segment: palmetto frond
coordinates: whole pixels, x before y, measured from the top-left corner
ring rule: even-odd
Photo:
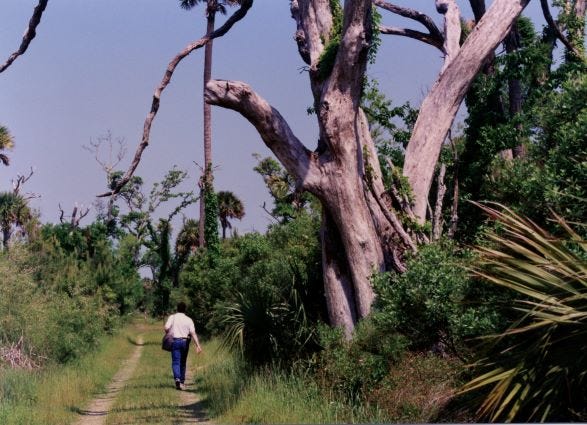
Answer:
[[[0,162],[1,162],[6,166],[8,166],[10,162],[9,158],[8,156],[4,154],[0,154]]]
[[[245,214],[243,202],[232,192],[228,191],[221,191],[217,193],[218,205],[218,214],[223,230],[223,235],[224,237],[226,228],[232,228],[232,226],[228,219],[242,219]]]
[[[226,14],[227,12],[226,6],[236,6],[241,4],[241,0],[217,0],[211,3],[210,3],[205,0],[179,0],[180,7],[186,10],[189,10],[201,3],[206,3],[210,7],[214,8],[214,12],[219,12],[222,14]]]
[[[180,0],[180,7],[186,10],[189,10],[196,6],[198,4],[204,1],[205,0]]]
[[[14,140],[8,129],[4,126],[0,126],[0,150],[5,150],[14,148]],[[0,160],[5,166],[9,166],[9,159],[7,155],[0,153]]]
[[[564,239],[556,238],[532,222],[501,206],[479,205],[489,216],[500,223],[500,232],[493,232],[488,235],[494,245],[476,248],[481,259],[472,272],[489,282],[514,291],[521,296],[513,308],[523,313],[523,319],[502,333],[493,337],[501,344],[489,356],[480,362],[483,373],[464,386],[464,392],[490,386],[490,390],[478,411],[479,416],[495,421],[511,421],[516,420],[537,421],[570,419],[584,408],[587,398],[587,242],[571,229],[563,219],[555,215],[554,218],[568,234]]]

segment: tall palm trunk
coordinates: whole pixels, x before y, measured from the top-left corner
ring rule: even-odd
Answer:
[[[212,165],[212,134],[211,111],[211,106],[203,99],[204,153],[204,167],[202,180],[200,190],[200,209],[199,232],[199,244],[202,248],[205,244],[205,239],[204,230],[206,217],[205,210],[204,191],[211,180],[212,176],[211,163]],[[205,50],[204,73],[203,83],[205,91],[206,84],[211,80],[212,62],[213,42],[211,39],[206,45]],[[208,0],[207,9],[207,34],[213,33],[215,24],[216,0]]]

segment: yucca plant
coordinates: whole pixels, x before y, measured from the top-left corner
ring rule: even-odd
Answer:
[[[268,293],[257,288],[252,288],[244,292],[239,292],[234,303],[218,308],[222,317],[221,322],[225,328],[222,347],[240,351],[248,362],[254,365],[262,365],[272,361],[284,361],[304,348],[313,334],[307,322],[304,308],[299,299],[296,291],[292,289],[287,298],[281,295]]]
[[[521,319],[501,334],[492,336],[493,348],[488,355],[478,363],[479,375],[463,387],[464,392],[490,387],[477,412],[479,417],[495,421],[531,421],[580,420],[586,418],[587,394],[587,243],[575,232],[563,218],[553,214],[554,219],[566,234],[564,238],[555,238],[530,220],[521,217],[508,208],[495,204],[478,205],[494,220],[498,222],[498,229],[488,233],[489,245],[475,248],[481,259],[472,271],[482,279],[513,291],[519,296],[512,307],[521,314]]]

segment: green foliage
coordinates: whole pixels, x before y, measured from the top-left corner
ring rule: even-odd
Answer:
[[[280,165],[277,161],[270,157],[262,158],[257,153],[253,156],[258,160],[258,164],[254,167],[254,171],[261,175],[273,199],[274,207],[270,212],[273,217],[281,223],[285,223],[305,213],[319,210],[318,201],[314,196],[307,192],[297,190],[295,179],[285,170]]]
[[[99,297],[87,292],[92,283],[87,276],[89,269],[70,261],[67,265],[62,262],[58,269],[48,266],[58,266],[54,263],[48,264],[40,259],[38,252],[30,253],[22,248],[0,258],[0,266],[2,278],[0,282],[0,344],[5,345],[15,344],[20,340],[22,352],[31,358],[34,363],[41,364],[48,362],[66,362],[78,357],[83,353],[94,347],[100,335],[112,326],[111,313],[107,304]]]
[[[509,205],[542,225],[555,231],[556,224],[547,220],[550,209],[574,222],[581,221],[587,214],[587,193],[585,183],[587,179],[587,108],[583,100],[587,95],[587,76],[585,72],[572,71],[565,74],[560,82],[553,81],[554,86],[543,94],[533,110],[533,142],[527,158],[518,160],[512,163],[493,161],[494,172],[485,182],[485,193],[490,194],[487,198]]]
[[[301,215],[286,224],[273,226],[266,235],[252,233],[225,241],[221,254],[216,262],[210,267],[206,255],[196,255],[191,257],[181,276],[181,285],[186,297],[193,301],[192,312],[200,327],[212,333],[229,332],[229,340],[238,344],[246,357],[257,364],[275,360],[289,361],[307,349],[311,332],[310,324],[324,316],[318,226],[316,220],[307,215]]]
[[[207,250],[209,257],[212,262],[216,261],[220,252],[220,245],[218,223],[219,212],[217,195],[211,183],[207,183],[204,189],[205,214],[204,235]]]
[[[331,388],[350,403],[359,403],[367,392],[373,389],[387,374],[392,363],[398,360],[406,348],[406,339],[397,333],[390,333],[382,328],[376,326],[368,319],[359,323],[351,342],[346,341],[341,330],[323,326],[319,327],[319,341],[323,349],[317,356],[315,368],[318,381],[323,388]]]
[[[553,217],[566,232],[565,239],[557,239],[535,224],[506,208],[483,206],[483,210],[499,223],[502,230],[488,235],[495,247],[477,247],[480,260],[474,267],[475,273],[492,284],[515,292],[519,298],[512,307],[524,316],[502,333],[493,337],[495,344],[485,358],[478,362],[478,376],[464,387],[466,391],[491,387],[478,411],[479,416],[496,421],[557,421],[584,420],[587,414],[586,382],[587,360],[586,334],[587,330],[587,242],[570,228],[566,221],[557,216]]]
[[[22,195],[12,192],[0,192],[0,230],[3,234],[2,242],[4,248],[8,248],[8,244],[9,240],[12,235],[14,227],[23,229],[29,221],[33,219],[32,213],[27,201]]]
[[[508,299],[501,299],[478,282],[471,279],[466,269],[467,264],[471,261],[470,254],[447,243],[436,243],[420,247],[419,254],[407,261],[407,272],[401,274],[387,273],[376,276],[373,283],[377,295],[373,320],[378,328],[391,332],[399,332],[407,337],[411,348],[416,349],[434,349],[438,351],[460,354],[468,339],[493,331],[503,326],[503,318],[499,313],[498,306]]]
[[[320,56],[317,67],[318,77],[321,80],[326,80],[330,75],[334,66],[341,40],[343,21],[343,11],[339,0],[329,0],[333,23],[331,31],[328,40],[322,40],[325,44],[323,51]]]
[[[229,219],[242,219],[245,214],[244,206],[242,202],[233,192],[227,191],[221,191],[217,193],[218,203],[218,213],[220,221],[222,227],[223,239],[226,239],[226,228],[232,228],[232,226]]]
[[[34,247],[38,269],[37,278],[47,283],[74,298],[79,295],[97,295],[117,313],[123,315],[130,313],[143,301],[143,289],[134,262],[138,249],[138,244],[135,238],[129,235],[121,240],[118,247],[114,249],[108,238],[106,226],[102,223],[93,223],[83,228],[72,227],[70,224],[46,225],[41,230],[41,238]],[[84,279],[78,279],[83,272]]]
[[[0,126],[0,151],[12,149],[14,146],[14,140],[7,127],[3,126]],[[7,155],[3,153],[0,153],[0,161],[3,165],[8,166],[10,161]]]

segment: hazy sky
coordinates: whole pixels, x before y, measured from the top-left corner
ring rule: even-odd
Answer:
[[[50,0],[34,40],[26,53],[0,76],[0,124],[9,127],[17,146],[10,152],[11,166],[0,168],[0,190],[9,190],[12,178],[34,167],[36,172],[24,189],[42,195],[32,203],[41,213],[42,221],[58,222],[58,203],[69,213],[75,202],[89,206],[105,188],[104,174],[91,155],[81,147],[110,131],[115,138],[124,138],[129,150],[120,168],[125,170],[141,137],[145,117],[150,108],[152,95],[172,57],[190,42],[201,37],[205,31],[204,8],[200,6],[190,11],[182,11],[177,0]],[[295,24],[290,15],[288,0],[256,0],[247,17],[214,43],[213,78],[240,80],[248,83],[282,113],[298,137],[310,148],[314,148],[317,137],[315,118],[306,114],[311,98],[307,75],[293,39]],[[150,144],[136,173],[145,179],[147,189],[174,165],[189,171],[194,186],[199,172],[193,161],[203,164],[202,131],[202,79],[203,49],[194,52],[178,66],[171,84],[163,94],[159,113],[153,124]],[[270,220],[260,205],[270,200],[261,178],[252,170],[256,163],[252,153],[270,154],[253,127],[237,113],[213,107],[213,152],[216,190],[233,190],[245,203],[246,217],[235,225],[241,233],[255,230],[264,231]],[[377,63],[369,72],[394,102],[400,104],[408,100],[417,106],[433,82],[441,64],[439,51],[414,40],[384,35]],[[0,59],[2,63],[18,46],[37,0],[1,0]],[[433,0],[395,1],[426,12],[441,25],[440,16],[436,14]],[[384,21],[419,29],[418,24],[392,19],[384,12]],[[537,2],[532,2],[528,14],[538,17]],[[461,1],[463,15],[471,17],[467,2]],[[194,205],[185,214],[198,217]]]

